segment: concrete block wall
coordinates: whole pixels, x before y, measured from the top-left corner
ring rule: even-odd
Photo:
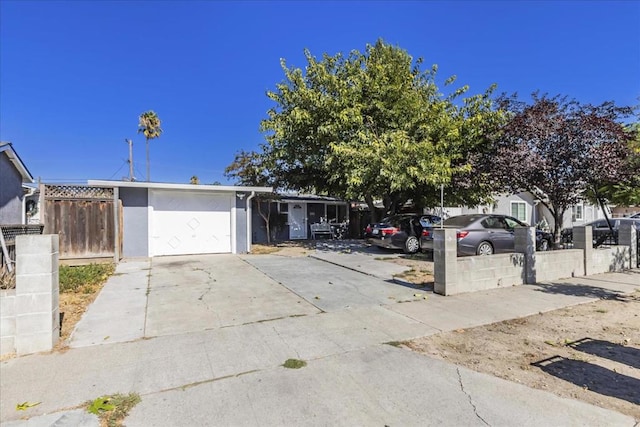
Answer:
[[[8,292],[0,295],[2,314],[2,354],[15,352],[19,355],[51,350],[59,338],[59,285],[58,278],[59,244],[58,235],[25,235],[16,237],[16,288],[11,296]],[[12,313],[14,320],[10,319]]]
[[[536,253],[535,273],[536,281],[526,283],[532,283],[556,280],[557,279],[584,276],[584,256],[582,250],[570,249],[565,250],[540,252]]]
[[[525,267],[525,254],[517,253],[501,254],[490,256],[475,256],[460,258],[457,259],[457,278],[459,286],[458,289],[463,292],[470,292],[491,289],[508,286],[520,285],[524,283]]]
[[[594,249],[590,252],[590,260],[587,260],[590,274],[597,274],[609,272],[620,271],[626,268],[629,268],[630,260],[630,252],[629,247],[619,246],[613,246],[609,247],[606,247]]]
[[[628,268],[634,268],[635,254],[638,249],[635,231],[628,227],[619,231],[619,241],[622,245],[603,248],[593,249],[592,227],[574,227],[574,249],[537,253],[535,249],[535,230],[531,228],[515,229],[515,253],[486,256],[477,256],[457,258],[457,242],[455,230],[434,230],[434,293],[446,295],[524,284],[530,284],[558,279],[618,271]]]
[[[457,279],[457,245],[456,230],[448,229],[435,229],[434,234],[434,292],[443,295],[448,295],[465,292],[464,287],[459,288],[459,283]]]
[[[638,238],[637,234],[638,232],[633,224],[629,223],[621,223],[619,233],[619,238],[618,242],[620,246],[629,247],[629,264],[627,268],[637,268],[638,266],[637,262],[638,258],[638,251],[640,251],[640,247],[638,247]]]
[[[9,290],[0,290],[0,355],[10,354],[16,352],[15,341],[16,323],[15,300],[15,289]]]

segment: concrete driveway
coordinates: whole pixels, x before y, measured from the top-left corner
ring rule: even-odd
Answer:
[[[525,315],[592,300],[593,294],[571,293],[573,282],[542,293],[539,287],[522,286],[451,297],[414,297],[415,290],[392,282],[379,272],[377,278],[335,264],[374,262],[325,254],[327,260],[299,257],[214,255],[131,260],[121,264],[77,327],[68,352],[27,356],[2,362],[0,374],[0,421],[9,426],[26,425],[17,418],[59,412],[105,394],[136,392],[143,397],[126,421],[128,426],[287,425],[612,425],[634,426],[635,421],[623,415],[441,362],[384,343]],[[608,276],[600,280],[591,278],[591,287],[614,281],[621,283],[619,292],[635,288],[622,276]],[[288,358],[306,359],[308,366],[297,371],[280,366]],[[42,403],[25,413],[15,411],[15,404],[27,400]],[[35,416],[28,425],[53,425],[49,417],[41,424]]]

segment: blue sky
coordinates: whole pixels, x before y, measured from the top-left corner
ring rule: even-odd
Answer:
[[[499,91],[527,95],[536,90],[569,96],[587,104],[612,100],[621,105],[637,105],[640,94],[640,1],[613,2],[477,1],[420,2],[292,1],[68,1],[0,1],[0,140],[10,141],[34,176],[46,182],[82,182],[88,179],[120,179],[128,174],[126,137],[134,141],[135,176],[145,179],[144,137],[136,133],[139,113],[153,108],[163,121],[164,135],[151,142],[151,180],[186,183],[193,174],[204,183],[227,182],[222,173],[239,149],[254,150],[265,140],[258,127],[272,103],[264,94],[284,78],[279,60],[284,57],[290,66],[305,67],[303,49],[308,47],[315,56],[359,50],[381,38],[408,51],[413,57],[423,57],[426,65],[439,64],[439,82],[454,74],[459,84],[470,84],[470,93],[479,93],[495,82]]]

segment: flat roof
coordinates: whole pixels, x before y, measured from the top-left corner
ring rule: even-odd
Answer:
[[[157,182],[122,181],[106,180],[88,180],[88,185],[96,187],[125,188],[141,188],[156,189],[179,190],[188,190],[228,192],[246,192],[269,193],[273,193],[273,187],[237,186],[210,185],[192,184],[165,183]]]

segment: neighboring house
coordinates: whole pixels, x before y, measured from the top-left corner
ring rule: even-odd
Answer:
[[[269,217],[270,228],[272,240],[280,241],[287,240],[302,240],[311,238],[311,225],[322,222],[335,223],[344,223],[349,221],[349,203],[339,199],[325,196],[290,194],[276,195],[274,200],[268,202],[270,212]],[[266,226],[258,208],[258,200],[254,198],[252,217],[253,230],[252,239],[254,243],[267,243]],[[267,211],[267,201],[261,201],[260,208],[265,215]]]
[[[24,200],[25,202],[25,190],[22,184],[34,183],[33,177],[15,150],[12,144],[8,142],[0,142],[0,224],[24,224],[26,221]]]
[[[629,217],[636,214],[640,214],[640,205],[636,206],[615,206],[612,210],[612,216],[620,218]]]
[[[552,230],[554,222],[552,215],[545,206],[534,198],[533,195],[527,192],[523,192],[517,194],[497,196],[494,203],[490,205],[482,205],[474,208],[464,207],[445,207],[445,212],[446,216],[452,216],[461,214],[478,213],[492,213],[508,215],[512,216],[531,225],[535,225],[541,223],[545,223]],[[579,226],[604,217],[602,210],[597,206],[585,202],[581,202],[573,206],[564,213],[562,228],[570,228],[574,226]],[[438,209],[433,210],[436,214]]]
[[[251,187],[140,182],[89,180],[89,186],[108,188],[114,188],[114,198],[120,201],[122,208],[117,229],[121,230],[122,242],[116,242],[116,247],[122,247],[122,257],[148,257],[170,255],[226,253],[245,253],[250,251],[252,231],[251,210],[251,200],[257,193],[272,193],[271,187]],[[119,239],[119,232],[114,238]]]

